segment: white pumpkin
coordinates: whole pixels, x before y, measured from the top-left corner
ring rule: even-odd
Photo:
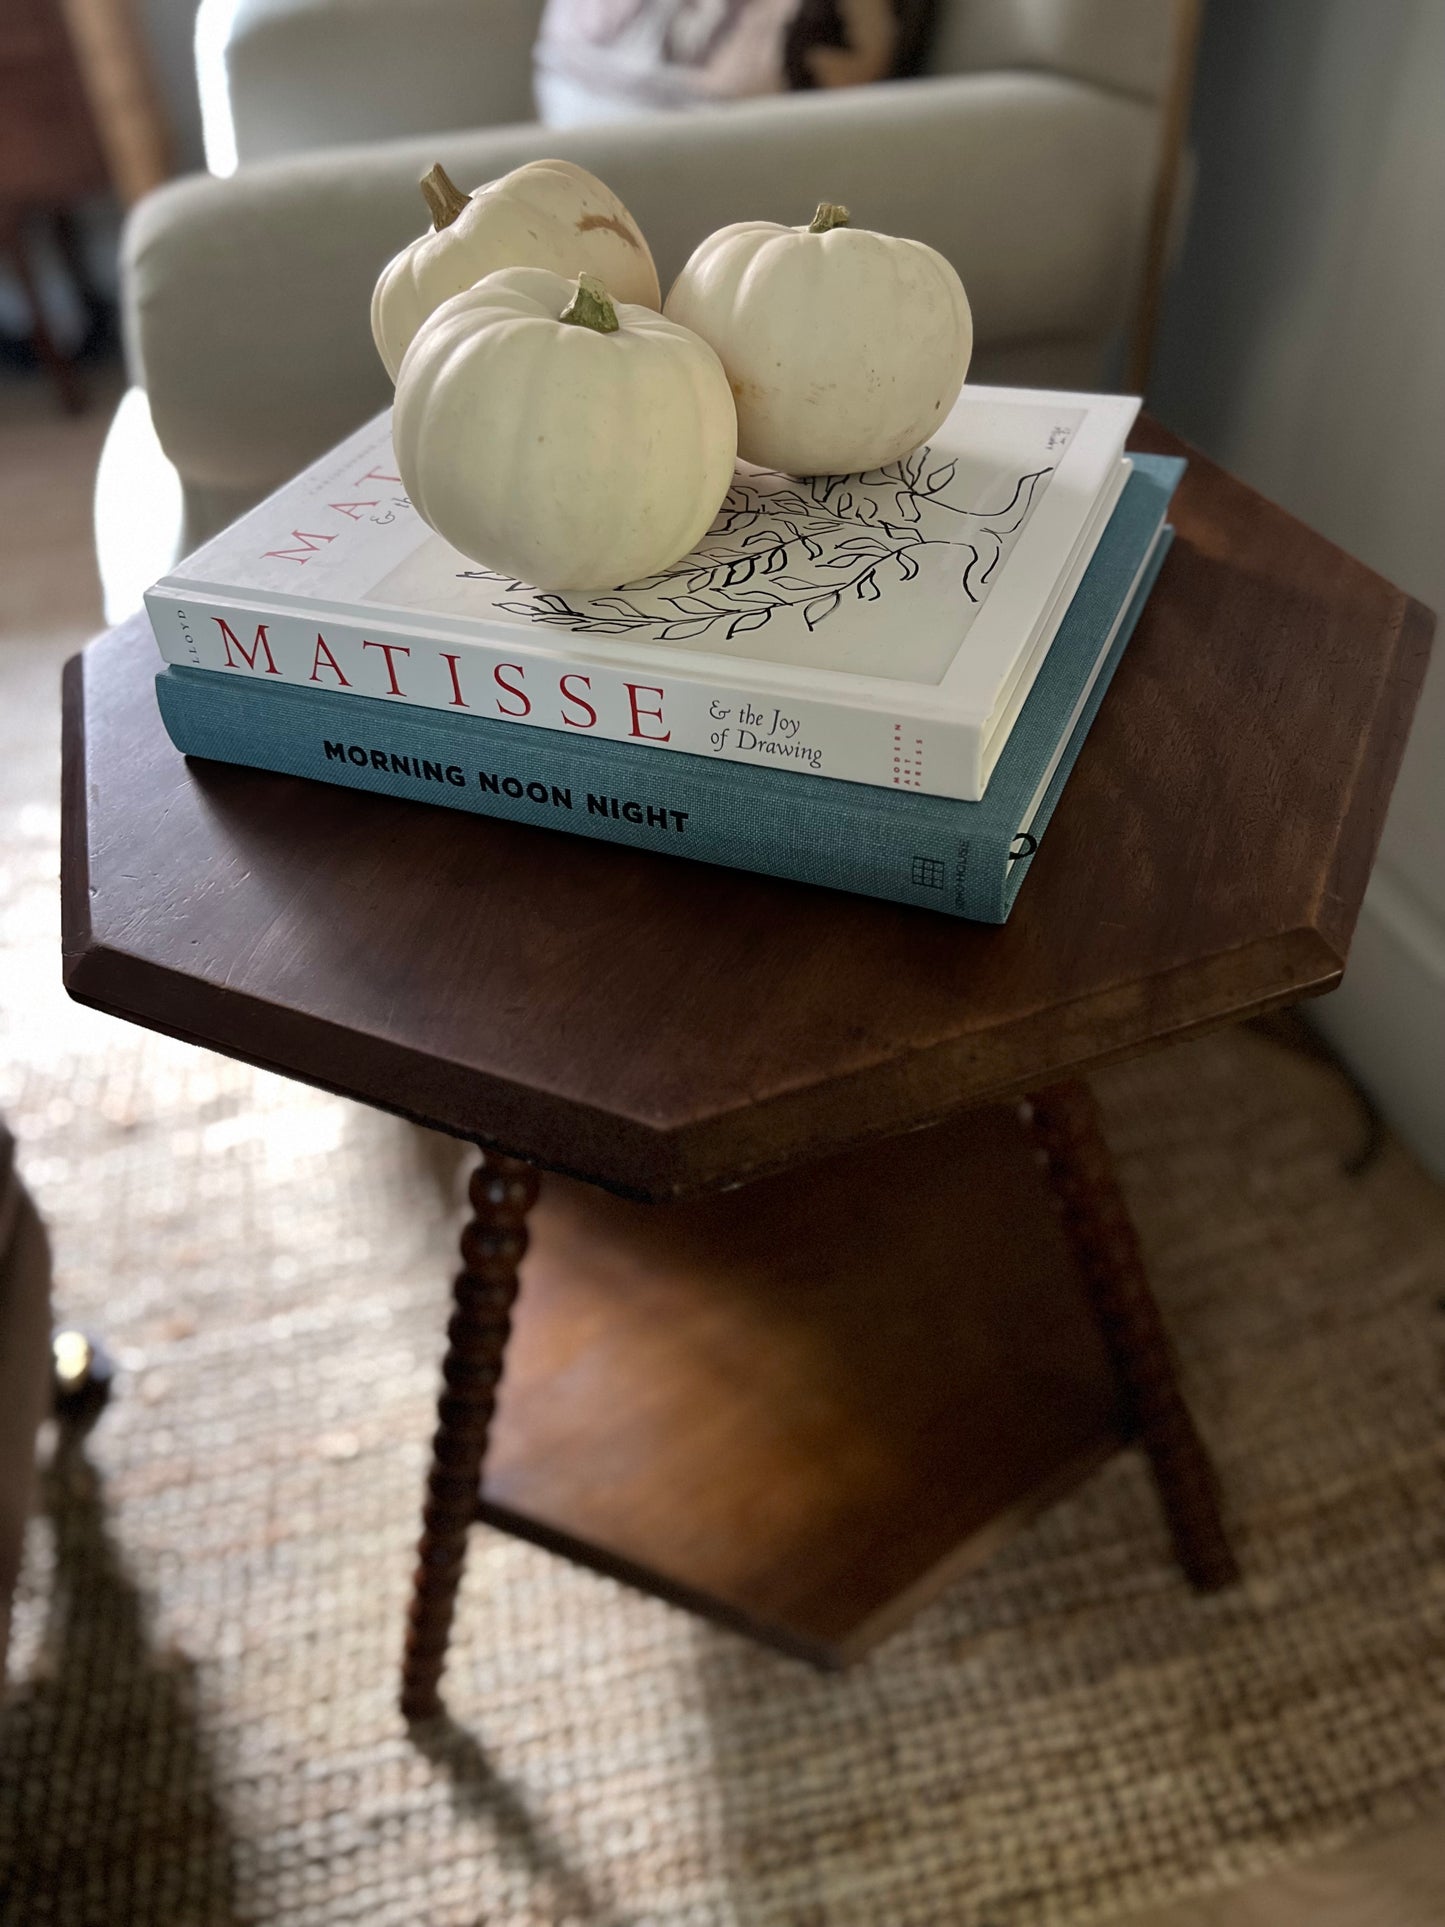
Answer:
[[[749,221],[722,228],[698,245],[670,291],[663,312],[713,345],[727,372],[737,404],[740,454],[745,460],[796,475],[850,474],[887,465],[926,441],[953,407],[967,372],[973,337],[971,311],[959,276],[941,253],[922,243],[851,227],[845,208],[823,203],[807,228]]]
[[[371,316],[374,341],[392,380],[418,328],[442,303],[497,269],[514,266],[542,267],[572,277],[586,271],[600,279],[617,300],[660,308],[659,281],[648,245],[625,206],[598,178],[570,161],[550,159],[528,163],[466,196],[437,163],[419,183],[433,217],[433,229],[400,251],[384,269],[373,292]]]
[[[662,571],[693,547],[710,525],[733,478],[737,422],[726,375],[708,345],[649,307],[613,302],[593,276],[570,281],[543,269],[514,268],[496,272],[443,305],[419,330],[398,372],[393,420],[394,450],[409,497],[424,520],[458,550],[490,569],[544,589],[597,590]]]

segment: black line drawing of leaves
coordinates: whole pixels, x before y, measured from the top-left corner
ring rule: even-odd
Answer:
[[[954,509],[952,504],[943,503],[939,505],[961,515],[989,523],[1000,523],[1018,507],[1018,519],[998,531],[1005,534],[1014,533],[1027,517],[1040,483],[1055,470],[1050,465],[1017,478],[1012,495],[1007,503],[996,509],[988,510]]]
[[[993,511],[975,511],[981,520],[1000,520],[1010,514],[1018,502],[1020,495],[1038,477],[1025,475],[1016,480],[1013,492],[1008,502]]]
[[[659,635],[660,641],[681,641],[693,639],[707,632],[713,625],[716,617],[708,617],[679,623],[673,622],[662,628]]]
[[[1010,536],[1016,528],[1022,528],[1028,518],[1041,480],[1053,472],[1052,468],[1039,468],[1030,476],[1020,476],[1013,486],[1013,495],[1002,509],[978,511],[981,522],[998,522],[1000,529],[995,531]],[[1013,514],[1013,520],[1007,520]]]
[[[623,597],[610,595],[600,596],[595,595],[589,598],[596,605],[613,609],[620,613],[640,619],[647,619],[644,614],[634,603]]]
[[[711,600],[700,594],[686,594],[663,598],[683,616],[710,616],[731,613],[731,605],[725,598],[717,597]]]
[[[711,528],[718,533],[729,533],[752,526],[756,521],[760,512],[760,505],[755,501],[735,501],[730,498],[725,501]]]
[[[532,623],[571,627],[576,634],[635,635],[663,643],[742,635],[763,628],[779,610],[801,610],[810,631],[833,613],[849,589],[863,603],[881,599],[880,571],[890,564],[903,584],[919,579],[922,549],[942,549],[960,568],[959,585],[974,604],[980,602],[1005,553],[1005,542],[1026,519],[1051,467],[1015,479],[1010,499],[991,517],[944,500],[944,492],[956,479],[961,457],[934,462],[927,446],[863,476],[814,477],[770,492],[739,477],[704,541],[677,565],[573,608],[565,597],[485,570],[465,571],[468,578],[500,584],[512,596],[499,607]],[[941,532],[955,517],[974,520],[977,532],[972,543]]]
[[[739,616],[730,625],[726,633],[729,639],[741,633],[757,630],[772,619],[773,606],[757,609]]]
[[[691,566],[695,558],[690,555],[688,559],[689,567],[684,570],[674,569],[643,578],[637,578],[628,586],[639,595],[652,594],[672,586],[681,590],[690,590],[707,584],[712,571],[706,567],[698,568]]]

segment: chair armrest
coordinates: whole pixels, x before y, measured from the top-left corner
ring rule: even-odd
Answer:
[[[535,117],[530,64],[543,0],[330,0],[202,0],[196,22],[196,60],[208,165],[215,172],[317,148],[425,133],[436,128],[474,128],[524,122]]]
[[[1001,75],[909,82],[563,131],[524,127],[341,150],[243,169],[229,180],[193,179],[163,188],[134,211],[125,239],[124,294],[129,347],[162,446],[189,485],[259,491],[276,485],[387,403],[390,388],[369,337],[368,300],[380,265],[423,225],[417,177],[436,158],[465,186],[493,177],[529,159],[556,153],[594,169],[623,197],[649,237],[665,288],[696,242],[719,225],[746,216],[801,222],[822,198],[849,203],[859,223],[920,238],[940,248],[959,268],[974,307],[981,367],[989,350],[1064,339],[1108,340],[1127,314],[1146,214],[1157,113],[1142,104],[1049,76]]]
[[[1160,104],[1166,98],[1178,55],[1178,36],[1197,0],[1027,0],[942,0],[926,63],[928,72],[951,73],[1012,69],[1045,70]]]

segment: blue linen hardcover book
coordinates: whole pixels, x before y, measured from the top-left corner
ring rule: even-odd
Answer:
[[[981,799],[970,802],[677,753],[659,757],[654,749],[396,703],[167,666],[155,678],[162,717],[175,747],[189,755],[426,801],[915,905],[994,924],[1005,920],[1173,538],[1164,516],[1185,464],[1181,459],[1140,455]]]

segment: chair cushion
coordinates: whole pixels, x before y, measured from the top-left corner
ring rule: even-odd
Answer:
[[[541,0],[331,0],[202,0],[196,23],[196,64],[208,166],[214,173],[229,174],[238,166],[341,144],[422,134],[431,129],[507,124],[532,120],[531,55]]]
[[[1162,102],[1174,74],[1181,30],[1187,23],[1186,0],[942,0],[926,63],[929,71],[940,74],[1020,69],[1051,72],[1153,102]]]
[[[795,90],[851,85],[915,74],[922,63],[935,0],[729,0],[721,7],[704,0],[547,0],[535,51],[535,91],[541,118],[550,125],[565,126]]]

